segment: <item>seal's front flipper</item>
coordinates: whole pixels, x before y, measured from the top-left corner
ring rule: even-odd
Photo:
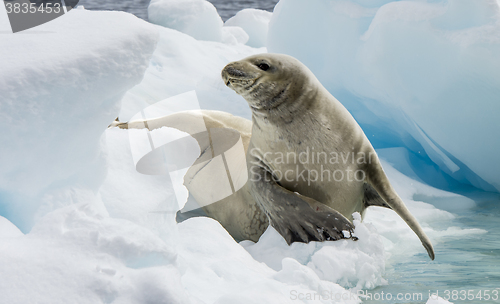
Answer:
[[[294,242],[302,242],[307,243],[311,241],[323,241],[345,239],[351,238],[357,241],[357,238],[352,235],[354,228],[353,224],[341,214],[333,209],[310,198],[288,190],[281,186],[266,169],[258,166],[253,166],[251,170],[250,186],[252,189],[251,193],[261,208],[267,214],[271,224],[284,238],[289,245]]]
[[[363,187],[364,191],[364,197],[363,201],[366,207],[373,206],[385,207],[386,208],[392,209],[379,194],[369,183],[364,183]]]

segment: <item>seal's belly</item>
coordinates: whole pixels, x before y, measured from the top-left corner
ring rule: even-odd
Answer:
[[[275,141],[268,147],[267,151],[263,151],[262,158],[280,184],[289,190],[312,198],[336,210],[351,220],[353,212],[362,212],[364,208],[363,199],[363,185],[366,177],[362,167],[359,153],[352,149],[346,150],[337,149],[333,151],[325,149],[319,142],[311,142],[304,139],[297,149],[291,149],[285,142]]]

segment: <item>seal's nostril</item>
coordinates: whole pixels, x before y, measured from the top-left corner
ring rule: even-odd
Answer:
[[[232,76],[239,77],[243,77],[247,75],[243,72],[231,66],[227,66],[224,70],[226,71],[226,73]]]
[[[226,84],[226,86],[229,86],[230,84],[230,80],[228,80]]]

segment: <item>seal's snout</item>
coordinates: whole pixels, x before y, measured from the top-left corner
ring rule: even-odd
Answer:
[[[227,65],[224,69],[225,72],[230,76],[239,78],[241,77],[245,77],[246,75],[247,74],[231,65]]]
[[[234,63],[230,63],[224,67],[221,74],[225,84],[228,86],[231,84],[231,79],[237,79],[246,78],[248,77],[247,73],[243,72],[242,69],[237,69],[239,68],[235,67]]]

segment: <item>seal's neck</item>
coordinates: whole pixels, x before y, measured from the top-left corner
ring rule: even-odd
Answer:
[[[287,86],[275,96],[266,101],[261,107],[250,106],[252,113],[254,123],[259,125],[274,124],[290,124],[302,115],[308,112],[311,107],[313,107],[316,101],[319,89],[317,86],[309,84],[292,84],[287,85]]]

